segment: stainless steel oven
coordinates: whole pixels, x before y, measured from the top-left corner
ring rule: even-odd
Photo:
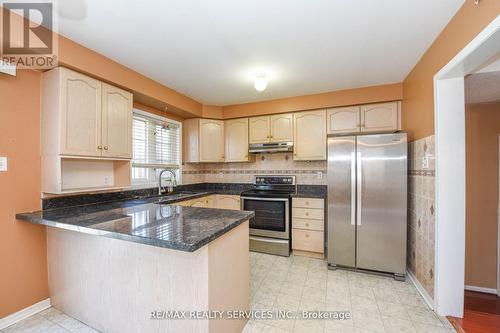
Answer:
[[[250,250],[286,256],[290,255],[290,205],[291,195],[295,190],[295,176],[256,176],[255,185],[253,190],[246,191],[241,194],[241,205],[243,210],[253,211],[255,215],[250,221]]]
[[[242,208],[245,210],[254,211],[255,217],[250,220],[250,235],[260,236],[264,236],[283,239],[289,239],[290,229],[289,230],[290,215],[289,211],[290,207],[289,198],[269,198],[247,197],[242,197]]]

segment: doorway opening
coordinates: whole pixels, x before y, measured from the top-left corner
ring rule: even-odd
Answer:
[[[438,314],[444,316],[463,317],[464,311],[465,270],[466,256],[466,200],[467,196],[466,179],[466,128],[465,105],[465,77],[479,70],[492,61],[500,52],[500,17],[497,17],[460,52],[434,76],[436,167],[436,195],[435,289],[435,296],[434,305]]]
[[[463,330],[473,332],[479,328],[485,331],[492,331],[496,327],[500,327],[500,300],[497,296],[498,288],[498,254],[499,193],[500,103],[500,53],[479,69],[465,77],[465,131],[466,153],[466,221],[465,244],[465,278],[464,315],[463,319],[453,319]]]

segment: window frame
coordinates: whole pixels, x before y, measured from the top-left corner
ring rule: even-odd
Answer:
[[[177,180],[178,185],[182,184],[182,169],[183,151],[182,128],[182,122],[166,117],[157,115],[153,113],[147,112],[133,107],[132,113],[134,117],[135,114],[142,116],[151,118],[160,121],[165,121],[173,123],[179,126],[179,162]],[[131,181],[131,188],[134,189],[149,188],[158,186],[158,180],[156,175],[152,176],[156,179],[153,181],[149,180],[153,173],[157,174],[157,170],[161,167],[151,167],[147,168],[148,176],[148,181],[134,181],[133,174],[134,163],[133,162],[133,158],[132,156],[130,173]],[[132,130],[132,141],[134,140]],[[136,166],[139,168],[142,166]]]

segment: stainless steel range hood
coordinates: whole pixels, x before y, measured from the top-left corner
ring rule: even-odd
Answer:
[[[268,143],[250,144],[249,147],[249,152],[252,153],[265,153],[286,152],[292,152],[293,150],[293,142],[278,142],[276,143]]]

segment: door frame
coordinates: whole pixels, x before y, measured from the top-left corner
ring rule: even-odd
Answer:
[[[465,168],[465,116],[464,77],[471,73],[500,51],[500,14],[434,76],[434,102],[436,153],[436,182],[435,195],[436,199],[435,248],[435,289],[434,302],[436,312],[442,316],[448,316],[463,317],[464,304],[465,272],[465,209],[466,205]]]

